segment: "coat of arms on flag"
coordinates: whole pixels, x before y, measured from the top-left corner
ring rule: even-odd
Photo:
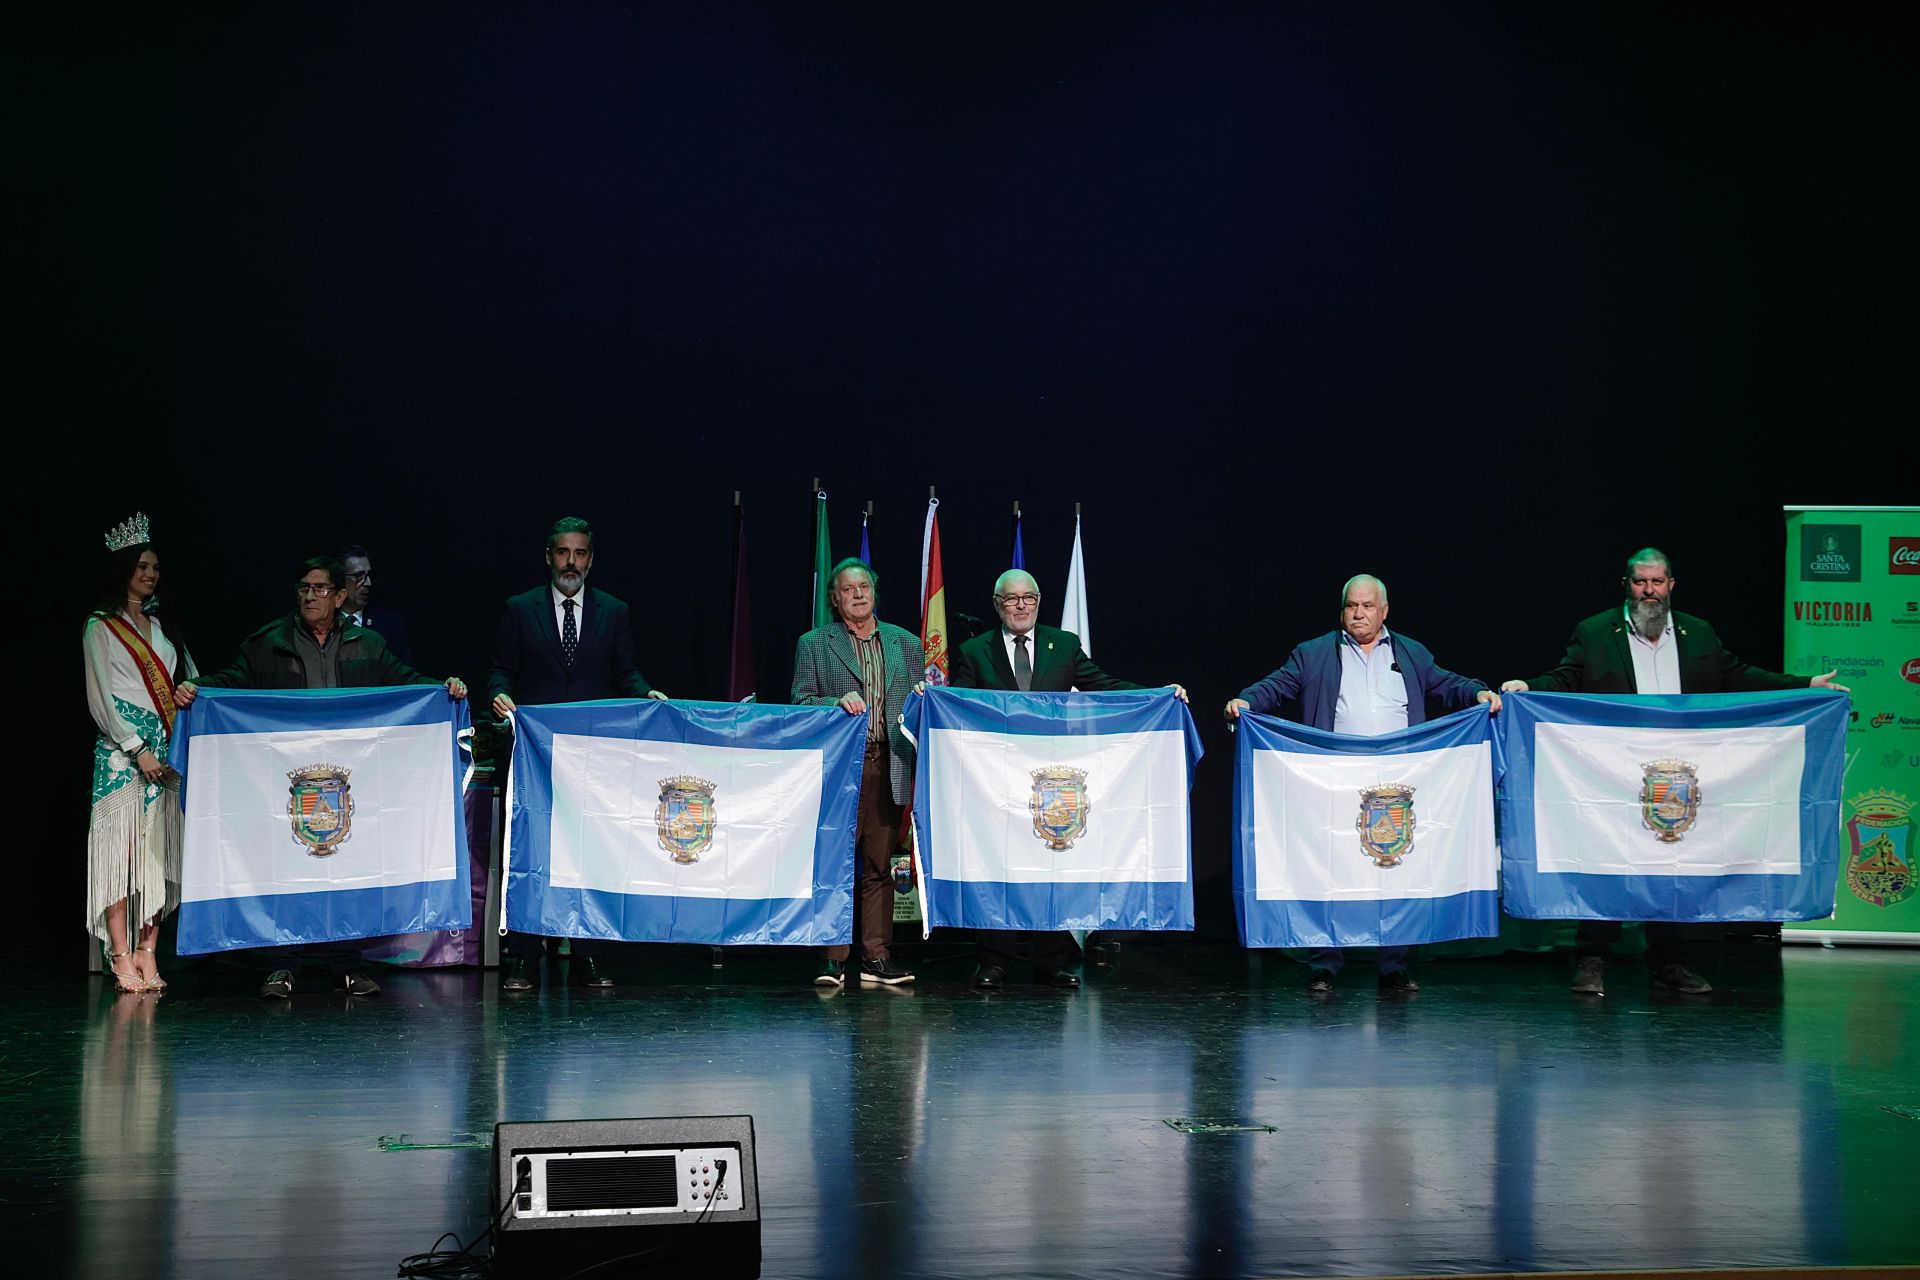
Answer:
[[[289,799],[287,809],[294,839],[316,857],[330,856],[351,836],[353,805],[349,780],[351,770],[329,764],[316,764],[289,772]]]
[[[655,815],[659,846],[677,863],[692,863],[712,846],[716,819],[714,796],[716,784],[693,776],[683,775],[662,779]]]
[[[1360,792],[1360,811],[1355,823],[1363,849],[1376,865],[1383,868],[1398,866],[1413,847],[1415,824],[1413,797],[1416,788],[1403,785],[1379,785]]]
[[[1679,841],[1696,820],[1702,794],[1698,782],[1696,765],[1670,757],[1642,764],[1643,778],[1641,805],[1644,826],[1655,833],[1659,840],[1670,843]]]
[[[1088,771],[1055,765],[1031,771],[1032,791],[1029,806],[1035,836],[1045,842],[1050,850],[1063,851],[1073,848],[1073,842],[1086,831],[1090,812],[1086,791]]]

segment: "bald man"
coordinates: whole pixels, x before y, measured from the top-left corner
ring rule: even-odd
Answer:
[[[953,653],[949,683],[951,687],[1045,692],[1131,690],[1148,687],[1108,675],[1086,655],[1076,634],[1037,623],[1041,596],[1036,580],[1023,570],[1008,570],[995,583],[992,600],[1002,625],[963,644]],[[1072,990],[1081,984],[1072,967],[1077,961],[1078,946],[1069,932],[998,930],[979,932],[979,967],[971,984],[979,990],[1004,988],[1008,970],[1022,959],[1031,964],[1037,982]],[[1180,684],[1169,685],[1184,703],[1188,696]]]
[[[1233,722],[1244,712],[1272,715],[1285,706],[1296,721],[1327,732],[1377,737],[1426,722],[1430,710],[1443,714],[1486,702],[1497,713],[1500,699],[1483,683],[1439,668],[1425,645],[1387,630],[1388,596],[1385,584],[1375,576],[1355,575],[1342,588],[1339,628],[1298,645],[1281,667],[1228,702],[1223,713]],[[1378,985],[1385,992],[1411,995],[1419,990],[1407,969],[1408,946],[1377,948]],[[1307,990],[1317,996],[1329,995],[1344,960],[1343,948],[1325,947],[1312,949]]]

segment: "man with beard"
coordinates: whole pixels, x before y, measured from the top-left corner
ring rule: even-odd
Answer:
[[[791,701],[800,705],[837,706],[847,714],[867,718],[867,733],[855,836],[857,868],[854,920],[861,949],[858,971],[860,983],[896,986],[914,982],[914,975],[890,960],[894,891],[891,864],[911,802],[915,763],[914,747],[899,724],[906,695],[924,673],[926,662],[921,643],[911,632],[877,619],[877,579],[867,562],[852,557],[837,564],[829,578],[829,599],[836,619],[801,636],[797,646]],[[850,947],[838,944],[827,948],[814,984],[837,989],[843,985]]]
[[[330,689],[443,683],[397,660],[380,634],[346,621],[340,611],[346,596],[346,574],[341,562],[329,556],[316,556],[303,563],[293,612],[266,625],[242,642],[236,662],[220,672],[205,674],[175,687],[174,702],[183,709],[193,704],[199,687],[251,689]],[[363,996],[378,994],[379,986],[361,971],[360,941],[348,940],[317,945],[267,949],[280,960],[261,988],[262,997],[284,999],[292,994],[295,975],[303,961],[326,965],[348,995]],[[444,681],[452,699],[466,698],[466,685],[454,676]]]
[[[1510,680],[1501,685],[1502,692],[1565,692],[1599,694],[1700,694],[1782,690],[1810,687],[1847,691],[1832,681],[1838,670],[1816,676],[1786,675],[1751,666],[1724,648],[1710,624],[1700,618],[1672,610],[1670,596],[1676,581],[1666,554],[1650,546],[1635,553],[1626,565],[1624,606],[1603,611],[1577,624],[1558,665],[1530,681]],[[1685,927],[1674,922],[1647,922],[1647,961],[1654,985],[1688,994],[1708,994],[1712,986],[1686,966]],[[1578,961],[1571,989],[1581,994],[1604,995],[1604,974],[1612,943],[1622,933],[1619,921],[1582,921],[1578,933]]]
[[[667,698],[666,694],[651,687],[635,666],[629,606],[612,595],[585,585],[594,557],[593,532],[585,520],[568,516],[552,525],[545,555],[550,583],[508,599],[497,635],[488,685],[493,713],[504,718],[521,702],[531,705],[578,702],[621,697]],[[542,936],[510,932],[504,942],[501,983],[502,991],[525,991],[533,989],[546,943]],[[614,984],[602,961],[607,944],[587,939],[573,939],[571,978],[576,984],[605,989]]]
[[[967,641],[953,652],[949,684],[955,688],[1064,692],[1074,689],[1096,691],[1140,689],[1146,687],[1108,675],[1084,653],[1078,637],[1070,632],[1037,624],[1041,597],[1035,579],[1023,570],[1008,570],[995,582],[992,598],[1002,626]],[[998,990],[1004,988],[1008,969],[1023,958],[1032,966],[1037,982],[1071,990],[1080,987],[1079,977],[1071,970],[1079,951],[1071,932],[1001,930],[980,932],[978,939],[978,969],[971,983],[978,990]],[[1177,683],[1170,686],[1183,703],[1188,700],[1186,691]]]
[[[1243,713],[1274,714],[1284,705],[1297,709],[1298,722],[1329,732],[1375,737],[1427,722],[1430,710],[1443,714],[1486,702],[1498,714],[1501,700],[1482,683],[1438,667],[1427,647],[1405,635],[1389,632],[1385,625],[1389,610],[1387,591],[1381,579],[1363,573],[1348,580],[1342,590],[1339,629],[1299,644],[1281,667],[1225,704],[1224,714],[1231,723]],[[1384,993],[1409,996],[1420,990],[1407,969],[1408,946],[1377,947],[1377,984]],[[1343,947],[1316,947],[1310,951],[1307,991],[1316,996],[1329,996],[1345,958]]]
[[[346,571],[346,599],[341,613],[346,621],[380,633],[395,656],[408,665],[413,665],[414,659],[405,625],[397,610],[371,603],[373,573],[367,548],[356,544],[343,549],[339,557]]]

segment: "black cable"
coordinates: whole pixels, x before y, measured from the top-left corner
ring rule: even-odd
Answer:
[[[670,1238],[646,1249],[596,1262],[571,1272],[560,1280],[573,1280],[617,1263],[629,1262],[658,1252],[678,1242],[678,1231],[698,1226],[712,1211],[724,1186],[728,1163],[723,1160],[716,1160],[719,1172],[710,1197],[700,1213],[692,1221],[675,1224]]]
[[[470,1244],[463,1246],[454,1231],[443,1232],[428,1251],[407,1256],[399,1262],[397,1276],[403,1278],[424,1278],[428,1280],[482,1280],[490,1273],[493,1251],[490,1246],[485,1255],[474,1252],[483,1241],[491,1242],[518,1195],[530,1185],[530,1171],[520,1176],[487,1229]],[[450,1237],[454,1238],[455,1250],[440,1250],[439,1244]]]

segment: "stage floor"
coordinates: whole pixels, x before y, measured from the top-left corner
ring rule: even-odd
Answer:
[[[968,956],[917,956],[918,988],[816,992],[800,953],[733,951],[716,971],[701,948],[634,948],[620,965],[637,982],[603,994],[549,983],[532,996],[499,996],[491,973],[381,971],[384,995],[349,1001],[311,974],[290,1002],[263,1002],[242,970],[182,971],[164,998],[116,997],[102,979],[60,978],[17,984],[0,1010],[0,1146],[8,1155],[0,1184],[15,1275],[380,1277],[449,1228],[469,1238],[485,1223],[491,1126],[498,1120],[748,1113],[755,1120],[766,1276],[1237,1276],[1892,1264],[1920,1262],[1920,953],[1743,945],[1702,948],[1697,966],[1719,986],[1713,997],[1653,997],[1639,963],[1615,964],[1605,999],[1571,996],[1565,954],[1417,964],[1424,990],[1410,1001],[1378,998],[1369,964],[1350,965],[1334,998],[1309,998],[1301,965],[1220,946],[1127,944],[1119,967],[1074,994],[1023,986],[986,998],[967,990]],[[1169,1118],[1274,1126],[1274,1132],[1186,1134]]]

